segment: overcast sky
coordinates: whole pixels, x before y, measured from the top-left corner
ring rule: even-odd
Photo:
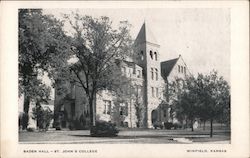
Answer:
[[[78,9],[79,13],[83,15],[90,15],[94,17],[107,16],[113,21],[114,28],[118,26],[119,21],[127,20],[132,25],[131,32],[131,36],[135,39],[144,21],[154,35],[160,46],[160,50],[161,62],[169,59],[176,58],[181,54],[189,69],[193,74],[202,73],[207,73],[214,69],[218,71],[219,75],[222,75],[230,83],[230,10],[218,8],[219,9],[191,9],[193,8],[186,9],[182,8],[178,9],[172,8],[162,9],[157,9]],[[61,18],[64,13],[68,14],[77,10],[59,9],[44,10],[44,13],[49,14],[53,14],[56,18]]]

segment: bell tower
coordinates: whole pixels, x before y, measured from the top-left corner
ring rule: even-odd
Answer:
[[[135,53],[137,56],[135,62],[143,68],[144,86],[144,97],[145,115],[144,126],[150,128],[152,128],[155,121],[157,121],[158,116],[156,116],[161,114],[155,110],[159,106],[162,94],[162,82],[161,75],[159,49],[160,51],[160,46],[152,33],[149,29],[145,22],[144,22],[138,34],[134,43]]]

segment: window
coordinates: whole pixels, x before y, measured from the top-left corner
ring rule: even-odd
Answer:
[[[123,107],[120,107],[120,115],[123,115]]]
[[[155,52],[154,53],[156,62],[157,60],[157,53]]]
[[[181,73],[183,73],[183,66],[181,66]]]
[[[186,67],[184,67],[184,72],[186,75]]]
[[[155,94],[154,90],[154,87],[151,87],[152,98],[153,97],[155,97],[154,92]]]
[[[144,58],[143,51],[141,51],[141,60],[145,59]]]
[[[155,69],[151,68],[151,79],[154,80],[154,70]]]
[[[111,110],[111,102],[112,101],[104,100],[104,112],[103,113],[105,114],[109,114],[110,116]]]
[[[132,75],[132,71],[134,71],[130,68],[129,67],[129,72],[128,76],[131,77]]]
[[[159,95],[159,88],[156,88],[156,97],[160,96]]]
[[[178,72],[180,72],[180,65],[178,65]]]
[[[164,117],[168,116],[167,115],[167,110],[165,108],[163,112]]]
[[[155,77],[157,81],[158,79],[158,69],[155,69]]]
[[[126,74],[126,68],[124,67],[122,67],[122,73],[125,74]]]
[[[126,103],[127,104],[123,104],[125,103],[121,104],[120,109],[120,115],[122,115],[127,116],[128,114],[128,104]]]
[[[141,76],[141,71],[139,70],[137,70],[137,78],[140,78]]]
[[[153,58],[153,53],[154,52],[150,51],[150,56],[152,60]]]

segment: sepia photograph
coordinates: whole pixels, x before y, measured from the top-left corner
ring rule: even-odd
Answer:
[[[18,35],[19,52],[18,56],[19,116],[19,143],[25,143],[158,143],[188,143],[230,143],[230,9],[205,9],[175,8],[173,9],[23,9],[18,10]]]
[[[129,157],[136,158],[153,157],[157,158],[174,157],[249,157],[249,27],[249,2],[223,1],[169,1],[128,1],[71,1],[36,1],[9,2],[5,1],[1,4],[0,15],[0,45],[0,65],[1,141],[0,156],[6,158],[61,157],[96,157],[108,158],[117,157],[125,158]]]

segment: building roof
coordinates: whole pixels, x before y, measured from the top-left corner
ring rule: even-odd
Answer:
[[[158,43],[155,37],[148,27],[148,25],[147,27],[145,21],[141,28],[135,40],[135,44],[141,44],[139,43],[149,42],[154,44],[158,44]]]
[[[168,60],[163,62],[161,62],[161,68],[162,74],[166,77],[169,75],[172,70],[174,66],[177,62],[179,58],[175,58],[175,59]]]

